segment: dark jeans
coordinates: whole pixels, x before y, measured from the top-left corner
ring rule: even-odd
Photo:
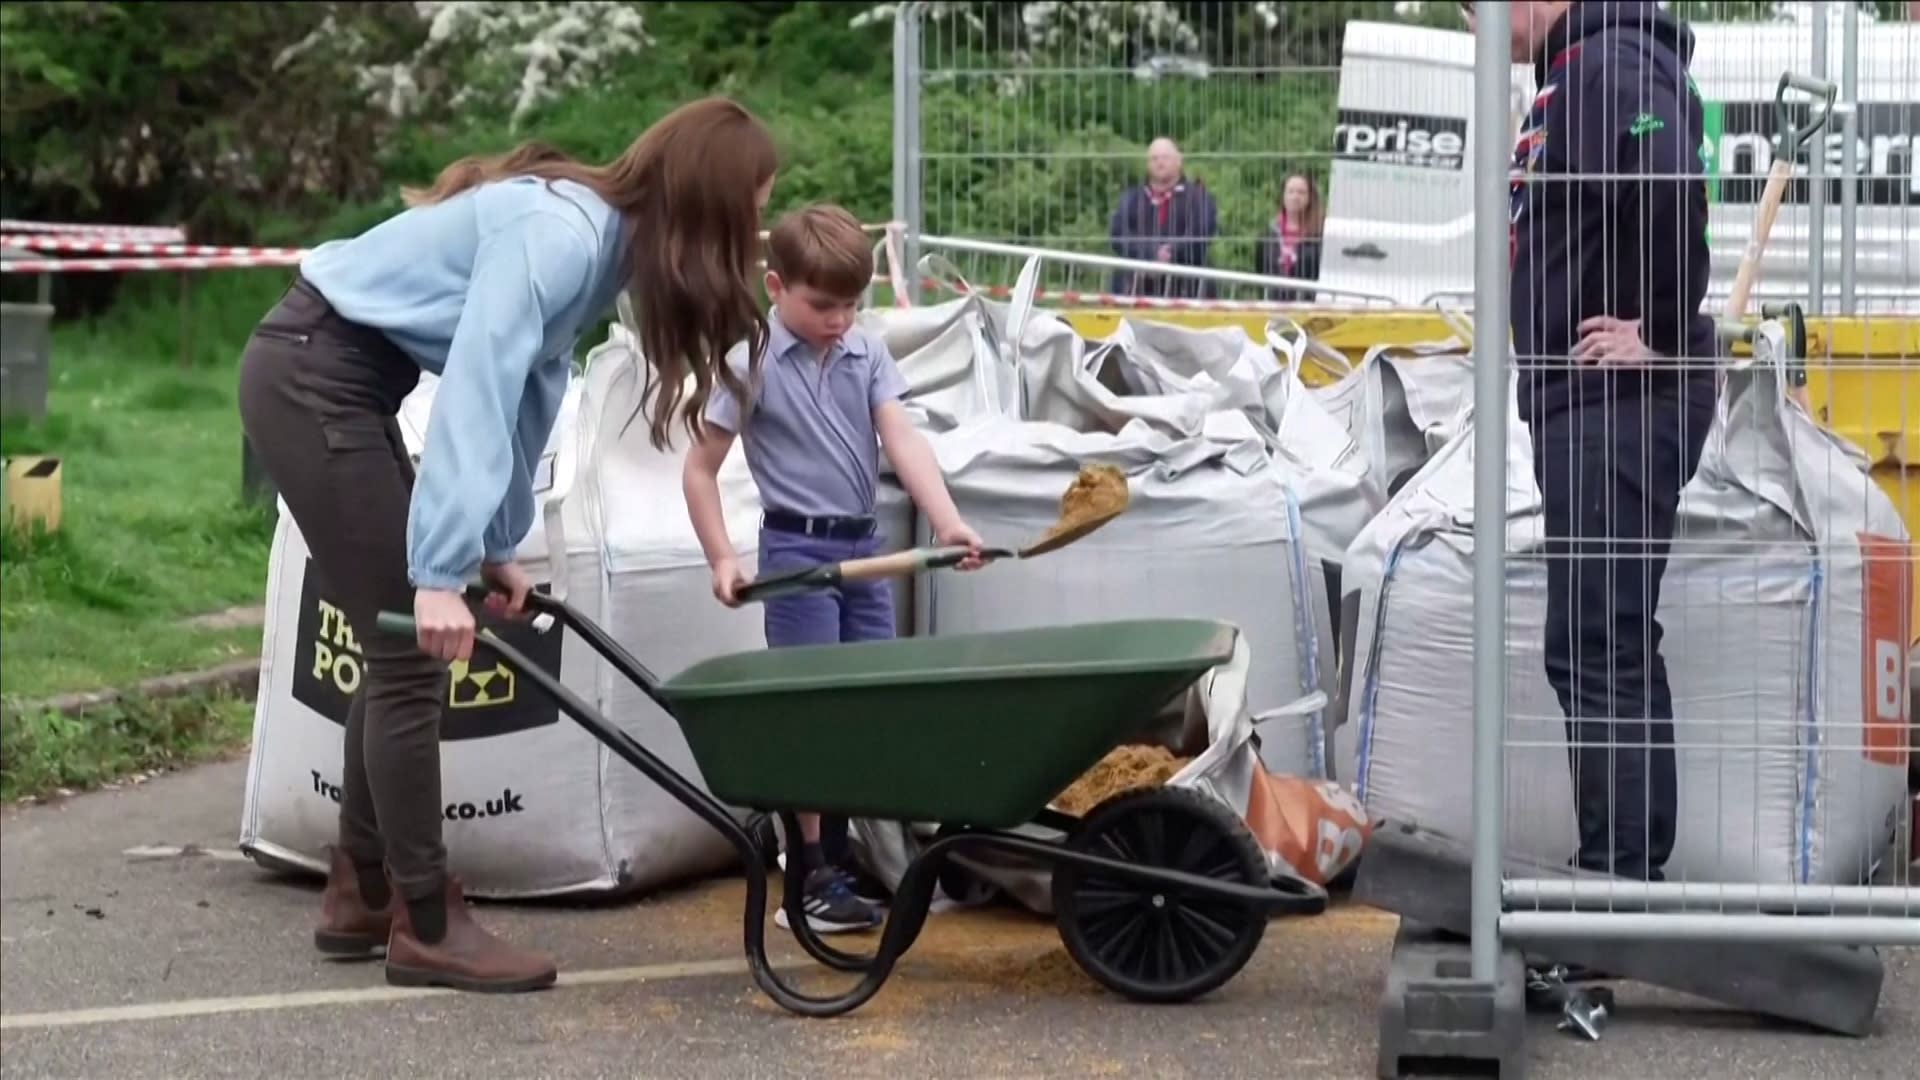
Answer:
[[[365,673],[346,722],[338,843],[357,865],[377,866],[384,857],[402,894],[417,899],[440,890],[446,859],[442,838],[439,728],[446,691],[447,665],[419,651],[414,638],[379,631],[374,619],[381,609],[411,613],[413,592],[408,576],[406,541],[413,471],[396,419],[401,400],[418,384],[419,367],[379,332],[345,321],[310,287],[298,280],[253,333],[241,357],[239,409],[247,438],[301,530],[323,589],[344,613],[362,651]]]
[[[1530,422],[1535,478],[1542,493],[1547,539],[1548,591],[1545,651],[1546,674],[1566,715],[1579,827],[1579,867],[1637,880],[1659,880],[1674,843],[1677,791],[1672,702],[1656,612],[1681,492],[1698,465],[1716,404],[1711,396],[1649,393],[1559,411]]]
[[[764,629],[768,647],[780,647],[891,639],[897,634],[890,582],[883,580],[849,581],[834,589],[813,591],[769,599],[764,605]],[[808,536],[763,528],[759,536],[759,572],[764,575],[796,571],[823,564],[872,556],[879,551],[879,538],[841,539]],[[821,822],[821,853],[832,863],[845,865],[851,855],[850,821],[843,817],[824,817]]]

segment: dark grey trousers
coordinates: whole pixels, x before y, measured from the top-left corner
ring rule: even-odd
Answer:
[[[400,403],[419,381],[419,366],[380,333],[342,319],[312,287],[299,280],[254,331],[242,355],[238,399],[245,434],[302,532],[323,589],[344,613],[362,652],[364,673],[346,722],[338,843],[359,866],[375,866],[384,858],[397,885],[408,898],[423,898],[441,889],[446,859],[442,836],[439,733],[448,667],[419,650],[413,637],[382,633],[374,623],[379,610],[412,612],[413,590],[407,575],[406,538],[413,471],[396,419]]]

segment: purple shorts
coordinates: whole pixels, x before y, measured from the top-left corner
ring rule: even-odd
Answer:
[[[768,647],[841,643],[890,639],[896,636],[896,616],[889,582],[882,580],[846,582],[837,587],[777,597],[764,602],[764,631]],[[880,538],[842,539],[803,535],[762,528],[759,535],[759,575],[766,575],[796,571],[821,564],[871,556],[879,552]]]

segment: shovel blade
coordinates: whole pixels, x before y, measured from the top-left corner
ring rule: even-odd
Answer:
[[[1019,558],[1024,559],[1053,552],[1082,539],[1114,519],[1126,508],[1122,507],[1102,515],[1085,518],[1062,527],[1056,527],[1032,544],[1019,550]]]

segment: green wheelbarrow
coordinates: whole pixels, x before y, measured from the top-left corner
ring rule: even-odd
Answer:
[[[982,634],[759,650],[716,657],[661,681],[597,625],[560,599],[532,593],[526,600],[543,624],[576,634],[677,720],[711,796],[666,764],[491,630],[484,612],[478,638],[605,746],[728,838],[741,858],[746,876],[745,949],[754,982],[775,1002],[794,1013],[821,1018],[847,1013],[874,997],[923,928],[947,856],[992,850],[1051,865],[1054,920],[1069,956],[1096,982],[1131,1000],[1165,1003],[1191,1001],[1227,983],[1251,959],[1273,914],[1318,914],[1326,898],[1276,884],[1260,847],[1239,815],[1204,793],[1180,787],[1122,792],[1077,818],[1049,810],[1048,802],[1114,748],[1142,734],[1160,710],[1233,653],[1237,630],[1212,620],[1166,618],[1095,623]],[[872,955],[852,954],[827,945],[802,914],[802,860],[785,859],[783,906],[802,950],[824,966],[863,977],[842,995],[803,995],[776,975],[765,951],[765,916],[773,830],[738,823],[735,807],[779,817],[787,836],[799,835],[796,812],[945,824],[941,834],[906,868]],[[412,619],[390,612],[378,616],[382,631],[411,635]],[[1011,831],[1030,823],[1061,834],[1059,842]]]

